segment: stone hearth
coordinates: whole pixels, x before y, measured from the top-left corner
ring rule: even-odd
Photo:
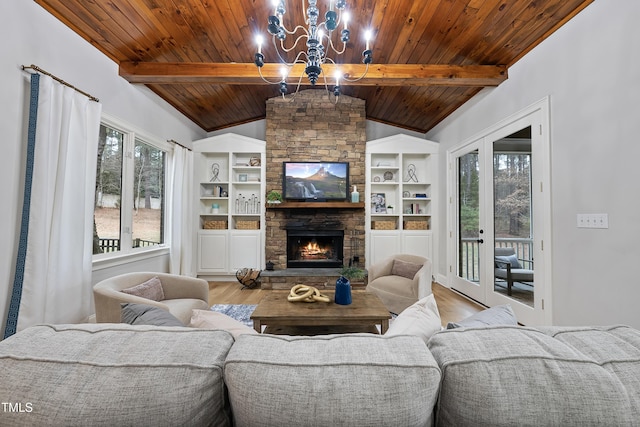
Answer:
[[[295,285],[301,283],[313,286],[319,289],[327,289],[331,290],[335,289],[335,282],[340,277],[339,268],[288,268],[284,269],[271,271],[262,271],[260,277],[261,285],[261,289],[288,290]],[[352,288],[357,289],[364,289],[366,285],[366,276],[365,279],[360,281],[351,281]]]

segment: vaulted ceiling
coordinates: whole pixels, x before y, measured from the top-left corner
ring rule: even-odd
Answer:
[[[352,36],[345,53],[338,59],[342,72],[353,78],[361,75],[364,30],[372,29],[373,62],[365,78],[356,83],[342,83],[342,93],[365,100],[368,119],[423,133],[429,130],[485,87],[498,85],[508,78],[508,68],[594,0],[347,0],[352,17],[349,27]],[[278,86],[264,84],[253,61],[256,50],[255,35],[261,33],[266,37],[267,17],[273,13],[273,6],[266,0],[34,0],[118,64],[120,75],[133,84],[144,84],[205,130],[212,131],[265,118],[265,100],[279,95]],[[262,73],[273,80],[279,80],[275,49],[267,42],[263,48],[266,64]],[[290,28],[300,23],[304,0],[288,0],[284,24]],[[333,88],[334,79],[327,66],[324,70],[329,88]],[[323,15],[329,0],[318,0],[318,7]],[[299,78],[289,78],[289,89],[294,88]],[[326,90],[322,76],[315,89]]]

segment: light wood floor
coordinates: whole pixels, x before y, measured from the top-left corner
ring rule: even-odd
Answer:
[[[459,321],[486,308],[441,285],[434,283],[432,287],[433,291],[441,318],[443,327],[449,322],[454,322]],[[258,289],[242,289],[241,285],[237,282],[209,282],[210,291],[209,296],[209,300],[211,304],[258,304],[265,294],[273,291]]]

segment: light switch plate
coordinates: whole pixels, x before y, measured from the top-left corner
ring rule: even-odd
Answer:
[[[608,214],[604,213],[599,214],[577,214],[577,228],[593,228],[606,229],[609,227],[608,220]]]

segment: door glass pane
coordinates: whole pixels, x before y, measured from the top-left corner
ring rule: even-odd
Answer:
[[[124,134],[107,126],[101,125],[100,130],[97,162],[94,219],[93,254],[120,251],[121,210],[122,170],[122,158]]]
[[[458,276],[470,282],[479,283],[480,277],[479,242],[479,175],[480,171],[478,149],[458,158],[458,165],[458,204],[459,208],[458,217],[459,235],[458,250]]]
[[[134,199],[132,228],[133,248],[152,246],[164,243],[164,193],[165,171],[165,152],[136,139],[134,149],[134,176],[133,189]]]
[[[532,188],[531,169],[532,160],[531,149],[531,126],[493,143],[494,191],[495,271],[494,291],[508,296],[533,307],[533,294],[534,290],[533,275],[534,264],[533,255]]]

